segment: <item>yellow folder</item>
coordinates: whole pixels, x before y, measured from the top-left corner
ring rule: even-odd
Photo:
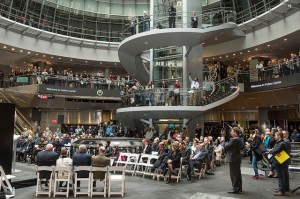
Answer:
[[[282,164],[283,163],[291,157],[284,151],[283,151],[278,154],[274,156],[279,163]]]

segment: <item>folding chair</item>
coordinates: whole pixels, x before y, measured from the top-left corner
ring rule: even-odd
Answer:
[[[115,167],[108,167],[108,197],[110,197],[110,195],[114,195],[119,194],[123,197],[125,192],[125,167],[117,166],[113,166]],[[115,182],[120,182],[121,184],[121,186],[114,187],[112,184]],[[113,191],[111,190],[116,190],[114,189],[120,189],[120,191]],[[120,172],[122,173],[117,173]]]
[[[151,171],[151,170],[153,166],[153,164],[158,158],[160,156],[154,155],[150,155],[152,156],[149,156],[146,167],[145,168],[145,172],[144,170],[143,177],[146,175],[151,176],[152,176],[154,180],[155,173]],[[152,161],[153,163],[151,163]]]
[[[203,165],[199,166],[201,167],[197,169],[196,167],[194,170],[194,172],[195,176],[199,176],[199,179],[203,178],[205,174],[205,168],[206,164],[204,163],[201,164]]]
[[[182,162],[183,158],[181,156],[180,160],[180,164],[179,168],[175,168],[173,169],[176,173],[177,171],[177,175],[173,175],[172,173],[171,178],[172,179],[176,179],[178,184],[179,180],[180,178],[181,180],[182,168]],[[165,179],[166,181],[167,176],[166,174]]]
[[[74,174],[74,182],[73,189],[74,197],[76,197],[78,195],[86,195],[90,196],[90,191],[91,171],[91,167],[89,166],[75,166],[73,170]],[[84,192],[80,191],[77,190],[77,182],[80,182],[80,186],[80,189],[86,188],[86,187],[83,187],[83,183],[81,183],[82,182],[87,182],[87,186],[87,191]],[[82,178],[78,177],[78,172],[80,172],[83,171],[89,172],[89,176],[85,178]]]
[[[141,156],[138,162],[139,163],[136,163],[135,175],[138,174],[144,174],[145,170],[145,169],[149,164],[149,158],[153,155],[145,154],[141,154]]]
[[[90,190],[91,192],[90,197],[93,197],[93,195],[104,195],[102,196],[106,197],[107,191],[107,177],[108,167],[91,167],[91,175],[90,186]],[[98,181],[96,180],[100,180],[99,181],[104,183],[103,191],[97,191],[97,187],[93,187],[93,182]],[[104,178],[102,179],[99,178],[99,179],[94,179],[94,173],[96,172],[105,172]]]
[[[53,175],[53,166],[38,166],[36,167],[37,175],[37,179],[36,192],[36,196],[41,195],[48,195],[50,198],[51,194],[52,183]],[[49,172],[49,179],[45,178],[44,178],[46,174],[47,176]],[[46,184],[44,185],[42,185],[43,181]],[[48,186],[46,186],[47,181],[48,182]]]
[[[130,153],[127,153],[121,152],[119,156],[117,161],[115,161],[117,167],[118,166],[125,166],[127,162],[128,156]]]
[[[125,167],[125,172],[130,173],[132,173],[132,177],[134,175],[138,161],[139,161],[140,154],[129,154],[127,158],[127,161]]]
[[[2,190],[3,188],[4,194],[5,192],[7,198],[15,197],[15,192],[11,185],[9,180],[10,180],[16,177],[17,176],[10,175],[6,175],[1,165],[0,167],[0,190]]]
[[[71,167],[54,167],[54,197],[57,195],[64,195],[67,197],[69,196],[69,192],[70,184],[72,181],[71,173],[72,175]],[[66,183],[66,187],[60,187],[60,183],[61,185],[64,181]]]

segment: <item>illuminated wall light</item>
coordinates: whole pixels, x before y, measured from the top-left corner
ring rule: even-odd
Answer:
[[[51,57],[52,59],[54,58],[52,57]]]
[[[24,50],[20,50],[21,54],[23,51]]]
[[[270,47],[270,44],[266,45],[269,47]]]
[[[214,60],[216,58],[211,58]]]
[[[284,41],[287,41],[287,38],[285,38]]]
[[[241,51],[240,54],[243,54]]]
[[[60,57],[57,59],[62,59]]]
[[[256,52],[258,49],[259,48],[255,48]]]
[[[234,57],[236,54],[233,54]]]
[[[88,61],[85,61],[86,64]]]
[[[43,55],[43,57],[46,57],[46,55]]]
[[[12,52],[13,51],[16,49],[12,48]]]
[[[70,61],[73,61],[71,58]]]
[[[28,54],[31,54],[31,52],[28,52]]]
[[[227,58],[230,56],[226,55],[226,59]]]
[[[35,55],[38,56],[38,54]]]
[[[218,57],[221,59],[222,59],[222,57]]]
[[[250,50],[248,50],[248,53],[250,53]]]
[[[4,46],[2,47],[5,49],[8,47]]]

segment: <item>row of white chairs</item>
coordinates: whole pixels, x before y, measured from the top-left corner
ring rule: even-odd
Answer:
[[[83,166],[67,167],[45,166],[37,166],[37,177],[36,196],[41,195],[47,195],[50,197],[52,193],[52,184],[54,180],[53,192],[53,196],[60,195],[69,196],[70,186],[72,184],[74,196],[75,197],[78,195],[87,195],[91,197],[95,195],[103,195],[104,197],[113,195],[117,194],[123,197],[125,192],[125,166],[111,166],[103,167]],[[103,191],[98,191],[99,187],[93,187],[93,182],[98,181],[104,183]],[[104,172],[105,174],[103,179],[94,179],[94,172]],[[41,172],[50,172],[50,179],[41,179],[40,176]],[[84,178],[78,177],[78,172],[88,172],[88,177]],[[48,187],[43,186],[43,182],[48,182]],[[66,183],[66,187],[60,187],[61,183]],[[76,184],[80,182],[81,186],[79,188]],[[115,186],[115,183],[120,183],[120,186]],[[81,190],[86,190],[84,191],[78,191]],[[115,191],[117,189],[120,191]]]
[[[160,178],[164,178],[165,181],[167,177],[168,176],[164,176],[161,169],[160,168],[156,168],[153,173],[152,170],[151,172],[153,165],[158,158],[159,156],[157,155],[151,154],[144,154],[126,153],[122,153],[121,152],[117,161],[115,161],[117,167],[121,165],[125,167],[125,172],[127,173],[131,173],[133,177],[133,175],[141,174],[143,177],[148,176],[152,176],[153,180],[154,179],[160,180]],[[180,163],[180,167],[175,169],[174,170],[176,174],[177,175],[172,175],[171,178],[177,180],[177,182],[181,179],[182,171],[182,159],[181,157]]]

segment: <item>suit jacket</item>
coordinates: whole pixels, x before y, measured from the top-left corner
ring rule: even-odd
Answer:
[[[198,17],[192,17],[191,18],[191,23],[192,27],[193,25],[198,26]],[[196,20],[194,19],[196,18]]]
[[[59,154],[56,153],[52,151],[39,151],[37,155],[37,165],[40,166],[54,166],[56,165],[56,161],[59,157]],[[45,179],[50,179],[51,172],[47,171],[40,171],[40,179],[47,178]]]
[[[97,167],[103,167],[110,166],[110,158],[108,158],[104,155],[99,155],[97,156],[93,156],[92,159],[92,166]],[[105,172],[94,172],[94,176],[93,174],[94,179],[99,179],[103,180],[105,176]]]
[[[208,158],[209,154],[207,151],[208,150],[203,150],[200,155],[196,158],[195,157],[194,161],[203,161]],[[199,152],[200,151],[197,151],[194,156]]]
[[[143,153],[147,154],[151,154],[152,152],[151,146],[149,145],[147,145],[145,150],[145,145],[143,148]]]
[[[289,138],[285,138],[284,141],[286,145],[286,152],[289,156],[291,153],[291,143]],[[291,158],[288,159],[288,164],[291,164]]]
[[[225,149],[227,152],[226,158],[226,162],[232,163],[236,163],[240,164],[241,162],[241,154],[242,142],[240,138],[238,137],[234,137],[228,142],[230,143],[225,144]]]
[[[42,151],[37,154],[37,165],[40,166],[51,166],[56,165],[56,161],[59,157],[59,154],[52,151]]]
[[[91,166],[91,156],[89,154],[83,153],[78,153],[73,156],[73,166]],[[77,176],[80,178],[87,178],[89,176],[89,172],[85,171],[81,171],[77,173]]]

